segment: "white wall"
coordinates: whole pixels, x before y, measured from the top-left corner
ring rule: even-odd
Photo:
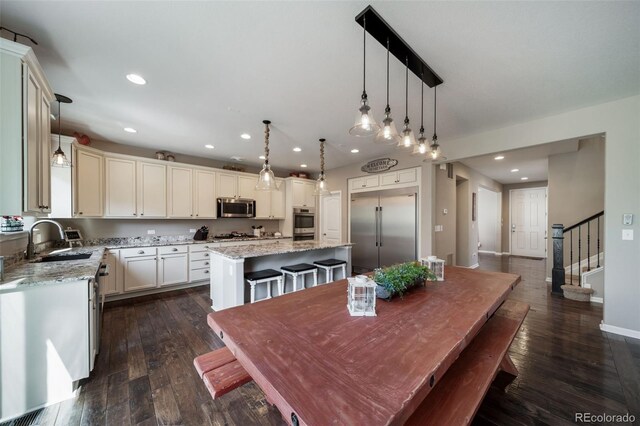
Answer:
[[[635,95],[630,97],[527,122],[450,141],[443,134],[441,146],[449,160],[454,160],[491,153],[579,137],[583,138],[602,133],[606,134],[605,153],[605,242],[607,262],[605,273],[604,329],[611,331],[640,337],[640,230],[640,220],[635,220],[632,226],[622,227],[622,217],[623,213],[633,213],[637,218],[640,211],[640,117],[640,96]],[[631,241],[621,240],[622,228],[635,230],[635,239]]]
[[[499,244],[500,238],[499,215],[499,211],[498,207],[501,202],[501,198],[499,193],[487,189],[479,188],[477,204],[478,220],[478,225],[479,241],[480,245],[479,250],[482,251],[496,252],[500,251]]]

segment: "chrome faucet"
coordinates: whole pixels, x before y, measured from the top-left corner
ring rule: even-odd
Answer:
[[[49,223],[53,224],[57,226],[60,234],[60,239],[65,239],[64,231],[62,225],[55,221],[48,219],[43,219],[34,222],[30,227],[28,231],[28,242],[26,254],[28,259],[33,259],[35,256],[35,246],[33,242],[33,230],[38,224],[45,223]]]

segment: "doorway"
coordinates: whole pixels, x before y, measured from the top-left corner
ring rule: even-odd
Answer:
[[[333,243],[337,244],[342,242],[342,214],[341,191],[334,191],[329,195],[320,197],[321,210],[320,211],[320,241],[327,243]]]
[[[515,189],[510,191],[510,251],[512,255],[542,258],[546,258],[547,246],[546,242],[547,236],[547,187],[540,188]]]
[[[479,248],[479,253],[501,254],[501,216],[500,212],[501,202],[501,193],[497,192],[481,187],[478,188],[478,199],[477,212],[478,222]]]
[[[469,255],[469,237],[470,233],[469,224],[471,218],[470,201],[470,184],[468,179],[456,175],[456,255],[455,264],[459,266],[471,266]]]

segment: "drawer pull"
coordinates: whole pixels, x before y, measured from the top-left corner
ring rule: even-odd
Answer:
[[[208,274],[209,272],[209,270],[204,270],[204,273]]]
[[[173,253],[174,252],[177,252],[179,250],[176,248],[172,248]]]
[[[206,253],[205,252],[204,257],[209,257],[209,255],[210,254]]]
[[[203,262],[205,263],[203,264],[208,266],[209,264],[209,262]]]
[[[145,253],[144,250],[140,250],[139,249],[138,254],[144,254]]]

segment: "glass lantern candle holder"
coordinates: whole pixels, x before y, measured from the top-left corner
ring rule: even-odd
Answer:
[[[429,257],[421,259],[421,264],[429,268],[433,272],[436,277],[436,281],[444,281],[444,272],[445,260],[439,259],[435,256],[429,256]]]
[[[348,277],[348,302],[347,306],[351,316],[376,316],[375,308],[376,300],[376,283],[367,277],[361,278],[360,276],[355,278]]]

